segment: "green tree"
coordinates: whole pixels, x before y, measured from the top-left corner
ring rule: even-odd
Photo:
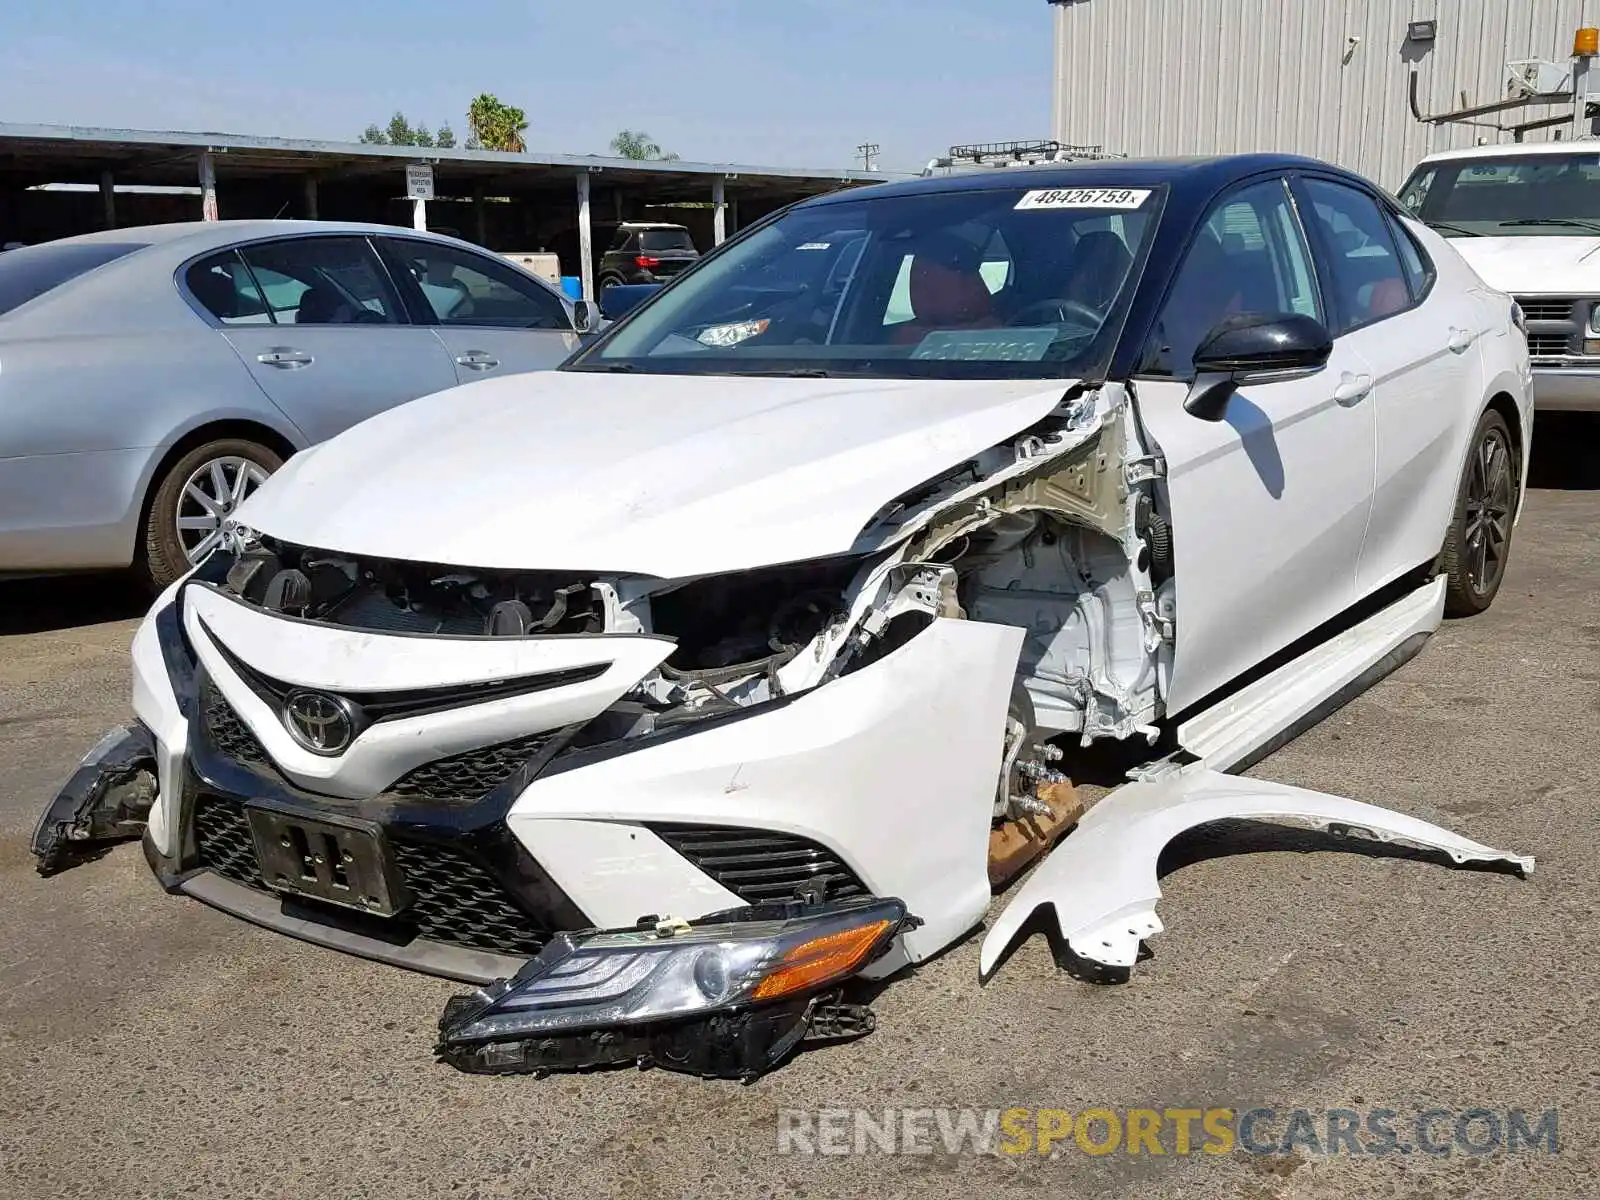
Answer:
[[[639,161],[655,160],[660,161],[678,161],[679,155],[673,152],[664,151],[660,145],[652,140],[646,132],[623,129],[610,143],[611,150],[619,157]]]
[[[436,144],[434,136],[423,123],[413,127],[402,111],[396,111],[384,129],[374,124],[369,125],[359,138],[361,143],[383,145],[432,147]],[[441,132],[448,130],[446,126],[441,128]]]
[[[485,93],[472,100],[468,113],[468,121],[473,140],[483,149],[507,152],[523,152],[526,147],[522,135],[528,125],[525,113],[519,108],[502,103],[493,94]]]
[[[447,122],[440,126],[435,139],[435,145],[440,148],[445,149],[455,148],[456,142],[455,136],[451,127]]]

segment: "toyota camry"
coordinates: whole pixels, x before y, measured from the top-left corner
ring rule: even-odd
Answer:
[[[440,1053],[467,1070],[537,1070],[646,1059],[714,1075],[764,1071],[803,1039],[856,1035],[872,1022],[842,983],[901,971],[982,924],[995,891],[1039,864],[987,932],[980,968],[991,972],[1036,909],[1053,910],[1068,954],[1116,979],[1159,929],[1156,856],[1183,829],[1225,818],[1289,820],[1528,870],[1533,862],[1373,805],[1232,775],[1413,654],[1444,616],[1482,612],[1502,584],[1522,495],[1531,428],[1527,343],[1511,299],[1484,286],[1444,240],[1363,179],[1310,159],[1257,156],[1008,169],[844,191],[796,205],[748,229],[656,293],[555,372],[480,381],[391,410],[289,460],[232,518],[223,545],[159,599],[134,640],[134,724],[98,745],[44,816],[34,842],[44,870],[134,833],[166,887],[293,937],[482,985],[446,1010]],[[1074,782],[1107,744],[1121,744],[1132,778],[1091,806]]]

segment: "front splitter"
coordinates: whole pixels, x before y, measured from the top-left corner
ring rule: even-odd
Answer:
[[[330,949],[426,974],[478,985],[514,975],[527,959],[459,947],[419,938],[403,943],[392,943],[355,931],[297,915],[278,896],[253,889],[209,871],[201,871],[178,882],[177,890],[212,907],[278,933]]]

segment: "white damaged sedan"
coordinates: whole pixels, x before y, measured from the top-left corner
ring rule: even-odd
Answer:
[[[1412,655],[1445,614],[1489,606],[1506,569],[1531,435],[1528,348],[1509,297],[1485,288],[1447,243],[1363,180],[1313,160],[1260,157],[1056,166],[896,184],[815,198],[745,230],[553,373],[488,380],[420,399],[295,457],[242,508],[228,544],[160,598],[134,640],[136,723],[97,746],[45,815],[34,840],[42,871],[142,828],[147,857],[165,885],[267,927],[357,954],[485,985],[446,1010],[440,1052],[467,1070],[536,1070],[648,1059],[714,1076],[759,1074],[804,1038],[848,1036],[871,1026],[839,985],[923,960],[981,924],[995,889],[1050,852],[995,923],[981,951],[987,973],[1037,908],[1051,907],[1072,955],[1116,975],[1157,931],[1156,856],[1181,831],[1225,817],[1300,821],[1522,870],[1533,862],[1371,805],[1225,774],[1261,756]],[[1073,785],[1076,757],[1107,739],[1140,748],[1132,780],[1087,810]]]

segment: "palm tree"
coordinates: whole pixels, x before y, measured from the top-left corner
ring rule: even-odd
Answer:
[[[610,142],[610,149],[619,157],[639,161],[655,160],[660,161],[674,161],[680,157],[675,153],[663,151],[662,147],[651,139],[645,131],[636,131],[624,129]]]
[[[485,93],[473,100],[469,108],[468,119],[471,136],[469,143],[475,142],[484,149],[508,152],[523,152],[526,148],[522,134],[528,126],[525,112],[519,108],[503,104],[493,94]]]

